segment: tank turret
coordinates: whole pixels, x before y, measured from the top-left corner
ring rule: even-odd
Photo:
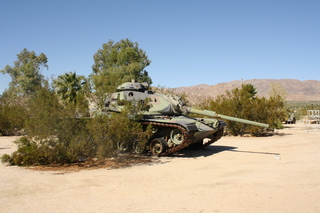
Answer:
[[[123,84],[118,87],[115,93],[107,94],[104,111],[111,112],[120,112],[128,101],[133,102],[147,102],[148,106],[146,111],[143,112],[143,116],[139,122],[145,126],[152,125],[153,130],[152,135],[145,149],[156,155],[168,155],[190,146],[195,147],[205,147],[213,143],[222,137],[224,128],[227,124],[222,119],[268,128],[268,124],[261,123],[219,114],[213,111],[196,109],[188,106],[185,103],[179,96],[167,95],[151,92],[147,83],[140,83],[132,81]],[[202,119],[189,117],[190,113],[211,117]],[[138,150],[134,146],[134,150]]]

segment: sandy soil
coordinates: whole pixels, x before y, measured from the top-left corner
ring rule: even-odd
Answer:
[[[241,137],[224,137],[220,140],[203,151],[193,151],[187,150],[175,157],[163,157],[155,163],[118,169],[108,169],[82,170],[77,172],[63,171],[38,171],[12,166],[0,165],[0,212],[104,212],[240,212],[320,212],[320,131],[307,132],[304,130],[291,128],[279,131],[280,135],[261,138]],[[12,142],[15,137],[0,137],[0,154],[11,153],[16,148]]]

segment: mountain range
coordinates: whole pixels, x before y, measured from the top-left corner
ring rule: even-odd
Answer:
[[[174,88],[177,93],[185,93],[190,103],[193,104],[206,98],[213,98],[213,99],[219,95],[224,94],[228,90],[230,91],[235,88],[240,88],[242,84],[252,84],[256,89],[258,97],[264,97],[269,98],[271,90],[275,90],[281,94],[285,94],[286,100],[289,101],[320,101],[320,81],[316,80],[307,80],[303,81],[294,79],[252,79],[242,81],[238,80],[227,82],[219,83],[214,85],[202,84],[193,86],[185,87],[180,87]]]

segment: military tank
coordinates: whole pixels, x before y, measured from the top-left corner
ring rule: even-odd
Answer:
[[[104,105],[104,111],[108,112],[121,112],[124,108],[127,101],[136,103],[141,102],[147,102],[148,107],[143,113],[142,117],[139,121],[144,126],[152,125],[152,135],[149,139],[147,145],[143,149],[155,155],[162,156],[169,155],[188,147],[198,148],[208,146],[221,138],[226,124],[222,119],[268,128],[268,124],[261,123],[219,114],[213,111],[196,109],[188,106],[186,104],[179,96],[171,95],[166,95],[150,91],[148,83],[140,83],[133,81],[118,86],[116,92],[107,95]],[[211,118],[196,118],[187,116],[191,113],[209,117]],[[134,150],[142,150],[134,146],[138,146],[138,144],[132,144]]]

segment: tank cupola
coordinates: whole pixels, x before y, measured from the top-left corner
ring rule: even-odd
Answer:
[[[124,83],[117,87],[117,92],[122,91],[138,91],[143,92],[147,90],[148,90],[149,86],[147,83],[134,82],[136,81],[134,80],[130,81],[132,82],[128,82]]]

